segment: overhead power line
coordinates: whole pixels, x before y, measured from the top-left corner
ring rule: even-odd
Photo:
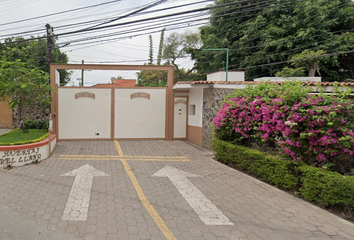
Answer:
[[[242,1],[234,2],[220,5],[216,6],[207,7],[201,8],[185,11],[169,14],[153,17],[142,19],[140,19],[128,22],[122,23],[113,24],[105,26],[101,26],[93,28],[87,28],[79,30],[61,33],[53,35],[53,37],[63,36],[67,35],[71,35],[77,33],[85,32],[89,32],[98,30],[107,29],[120,26],[147,21],[151,20],[160,19],[186,14],[203,11],[207,11],[209,10],[233,5],[238,4],[241,2],[248,2],[253,0],[244,0]],[[18,41],[14,41],[11,43],[17,43],[26,40],[20,40]],[[33,40],[40,39],[44,37],[35,37],[37,38],[33,38]]]
[[[117,2],[121,1],[123,0],[114,0],[112,1],[106,2],[92,5],[69,10],[53,13],[40,16],[36,17],[29,18],[16,21],[0,24],[0,26],[8,25],[18,23],[25,22],[42,18],[49,17],[56,15],[62,14],[70,12],[72,12],[89,8],[100,6]]]
[[[158,0],[152,3],[142,7],[130,13],[124,15],[102,23],[96,25],[88,28],[86,29],[92,29],[97,27],[100,26],[117,21],[119,20],[143,11],[147,9],[151,8],[167,1],[168,0]]]

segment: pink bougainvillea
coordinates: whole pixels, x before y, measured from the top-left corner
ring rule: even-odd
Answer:
[[[280,97],[276,98],[256,97],[233,97],[227,100],[217,114],[213,121],[216,137],[223,140],[242,143],[242,141],[254,138],[262,141],[265,143],[275,143],[281,154],[294,161],[303,161],[313,165],[321,166],[331,161],[333,157],[345,154],[350,155],[354,155],[354,134],[352,121],[349,117],[348,112],[351,107],[350,103],[334,97],[315,95],[307,95],[296,102],[290,105]]]

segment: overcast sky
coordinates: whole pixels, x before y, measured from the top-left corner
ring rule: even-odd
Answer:
[[[12,36],[17,33],[23,33],[17,36],[27,35],[41,36],[46,34],[45,26],[48,22],[54,29],[55,35],[83,29],[101,24],[120,16],[123,16],[151,3],[157,2],[157,0],[123,0],[119,1],[109,0],[0,0],[0,41],[7,36]],[[59,36],[57,43],[62,46],[61,50],[67,53],[71,63],[80,63],[83,59],[85,63],[120,64],[132,64],[141,65],[147,62],[149,52],[149,34],[153,36],[154,58],[157,58],[157,54],[161,28],[166,27],[165,37],[174,31],[182,32],[188,29],[196,32],[199,27],[207,22],[207,20],[200,20],[207,17],[207,12],[200,12],[147,22],[134,23],[73,35],[67,35]],[[192,0],[168,0],[163,3],[133,16],[99,26],[128,22],[200,8],[212,3],[212,1]],[[86,86],[101,83],[108,83],[113,76],[122,76],[126,79],[136,79],[136,71],[87,71],[84,78]],[[81,75],[81,71],[73,71],[70,85],[77,86]],[[182,59],[178,63],[187,68],[192,68],[193,62],[189,59]],[[71,10],[77,8],[84,8],[80,10],[72,11],[62,14],[54,14],[63,11]],[[84,7],[103,3],[109,3],[94,7],[86,8]],[[155,11],[164,8],[173,8],[168,10]],[[37,18],[46,14],[51,16]],[[32,20],[21,21],[30,18],[36,18]],[[33,31],[27,34],[22,32]],[[191,3],[199,3],[186,6]],[[174,6],[184,6],[174,8]],[[103,38],[105,34],[109,35]]]

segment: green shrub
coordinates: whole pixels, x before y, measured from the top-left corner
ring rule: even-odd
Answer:
[[[301,186],[299,190],[302,196],[307,200],[316,202],[325,207],[328,206],[335,206],[337,205],[342,207],[345,209],[351,208],[353,211],[354,207],[354,176],[345,176],[338,173],[330,172],[309,166],[300,166],[299,170],[301,174]]]
[[[44,119],[38,120],[30,120],[30,119],[25,121],[25,125],[26,129],[42,129],[47,130],[49,127],[49,121]],[[20,129],[23,129],[23,126],[21,121],[20,125]]]
[[[319,167],[330,164],[335,164],[334,168],[343,173],[347,172],[351,169],[350,165],[354,163],[354,122],[350,112],[354,105],[343,97],[349,94],[350,90],[341,92],[339,88],[335,86],[336,95],[327,95],[319,88],[320,94],[310,94],[311,88],[304,86],[300,81],[288,82],[278,85],[267,82],[263,82],[253,87],[249,85],[244,89],[230,94],[216,115],[213,120],[215,138],[233,143],[247,146],[249,142],[260,142],[267,146],[271,147],[288,160],[296,161]],[[352,157],[347,160],[349,168],[344,168],[341,160],[348,156]]]
[[[324,207],[330,206],[343,208],[346,213],[351,216],[354,212],[354,176],[347,176],[295,162],[291,162],[275,158],[257,150],[252,149],[217,139],[212,139],[211,144],[216,158],[221,162],[235,168],[246,172],[256,176],[264,181],[284,189],[295,191],[299,191],[301,197],[309,201],[315,202]]]
[[[267,182],[277,186],[281,188],[291,190],[295,190],[298,184],[298,180],[295,175],[296,167],[296,163],[279,160],[273,157],[267,156],[268,154],[242,146],[236,145],[217,139],[213,139],[211,142],[212,147],[215,153],[216,158],[222,162],[229,165],[236,167],[237,169],[244,170],[262,179]]]

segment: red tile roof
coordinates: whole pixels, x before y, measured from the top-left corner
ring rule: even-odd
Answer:
[[[134,78],[133,80],[129,79],[121,79],[117,80],[117,79],[112,81],[114,82],[111,84],[97,84],[91,87],[134,87],[136,85],[136,81]]]
[[[179,84],[189,84],[193,85],[198,84],[231,84],[238,85],[255,84],[259,84],[262,82],[246,81],[227,81],[229,82],[221,81],[180,81],[176,83]],[[303,85],[311,86],[315,86],[318,84],[322,86],[333,86],[334,84],[334,82],[303,82]],[[339,82],[338,85],[341,86],[347,86],[354,87],[354,82]],[[269,83],[276,84],[281,84],[284,82],[271,82]]]

